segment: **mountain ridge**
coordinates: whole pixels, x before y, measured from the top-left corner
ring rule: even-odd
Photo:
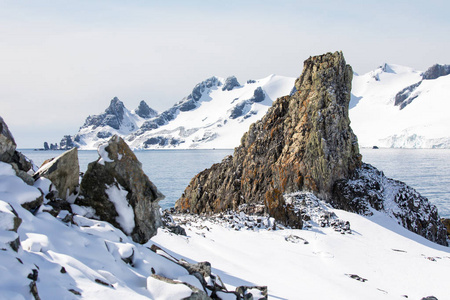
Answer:
[[[102,114],[88,116],[84,124],[73,137],[73,144],[65,137],[63,149],[70,145],[83,149],[93,149],[116,133],[125,139],[133,149],[194,149],[233,148],[239,144],[238,137],[247,131],[250,124],[260,119],[277,98],[295,92],[294,78],[272,75],[259,80],[250,80],[241,85],[235,76],[231,76],[225,79],[213,76],[195,85],[191,92],[168,109],[159,113],[149,107],[145,101],[141,101],[138,108],[129,111],[117,97],[112,99],[110,104]],[[450,122],[443,112],[449,107],[445,100],[450,90],[450,65],[433,65],[424,72],[408,67],[385,63],[376,69],[361,75],[354,73],[352,97],[350,104],[350,118],[361,147],[404,148],[450,148],[450,132],[445,128],[450,128]]]

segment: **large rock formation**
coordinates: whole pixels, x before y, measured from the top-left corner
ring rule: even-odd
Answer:
[[[95,215],[121,229],[135,241],[141,243],[147,242],[156,232],[161,223],[158,201],[164,198],[141,168],[141,164],[122,138],[115,135],[107,143],[99,147],[100,158],[96,161],[89,164],[88,168],[83,177],[80,186],[80,196],[75,203],[81,206],[92,207],[95,211]]]
[[[45,162],[33,176],[36,180],[41,177],[44,177],[50,180],[55,187],[58,193],[54,198],[60,198],[67,201],[70,195],[76,195],[79,184],[79,175],[80,171],[79,169],[78,152],[77,148],[73,148],[57,157]]]
[[[350,98],[352,71],[351,67],[347,65],[341,52],[308,58],[305,62],[302,74],[295,84],[296,92],[289,96],[282,97],[276,101],[262,120],[253,124],[241,140],[241,145],[235,149],[234,155],[226,158],[222,163],[216,164],[194,177],[182,196],[176,203],[176,209],[198,213],[209,213],[238,208],[242,203],[263,203],[267,212],[285,224],[301,228],[301,220],[284,201],[283,194],[303,190],[311,191],[325,199],[331,199],[333,186],[335,180],[348,178],[352,171],[360,165],[360,156],[356,137],[349,126],[348,109]]]

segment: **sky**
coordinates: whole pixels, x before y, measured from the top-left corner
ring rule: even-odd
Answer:
[[[165,110],[190,93],[196,84],[212,76],[227,77],[233,75],[243,84],[249,79],[260,79],[272,74],[299,77],[305,60],[310,56],[341,50],[355,72],[362,74],[374,69],[386,62],[408,66],[423,71],[435,63],[450,64],[450,34],[449,1],[383,1],[302,1],[280,0],[174,1],[64,0],[32,0],[8,1],[0,0],[0,116],[4,118],[14,136],[19,148],[40,148],[44,142],[58,143],[64,135],[75,134],[88,116],[102,113],[112,98],[117,97],[132,111],[142,99],[159,112]]]

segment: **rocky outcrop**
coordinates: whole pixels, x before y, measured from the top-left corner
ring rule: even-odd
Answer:
[[[16,148],[16,144],[14,139],[7,125],[4,121],[2,117],[0,117],[0,161],[7,162],[11,162],[15,152]]]
[[[402,182],[385,177],[383,173],[372,166],[368,164],[364,164],[356,170],[349,179],[339,180],[335,183],[331,204],[335,207],[360,214],[369,216],[373,214],[372,210],[382,211],[398,221],[405,228],[441,245],[447,245],[447,232],[446,228],[439,218],[437,208],[428,201],[428,199],[422,196],[416,191]]]
[[[61,140],[59,149],[62,150],[69,150],[75,147],[75,145],[73,141],[71,136],[69,135],[65,135]]]
[[[216,164],[194,177],[182,196],[175,205],[178,210],[196,213],[212,213],[236,208],[245,203],[264,203],[266,212],[286,224],[297,228],[302,226],[301,217],[283,200],[283,194],[303,190],[311,191],[326,199],[331,199],[334,182],[339,179],[348,178],[354,169],[360,165],[360,156],[356,137],[349,126],[348,107],[350,96],[352,73],[351,67],[347,65],[341,52],[308,58],[305,62],[302,74],[295,84],[297,92],[292,95],[280,98],[276,101],[262,120],[253,124],[241,140],[241,145],[235,149],[234,155],[226,158],[220,164]]]
[[[235,76],[231,76],[227,78],[226,78],[225,82],[222,88],[223,91],[229,91],[235,88],[235,87],[239,87],[240,85],[236,77]]]
[[[80,186],[80,197],[75,201],[77,205],[90,207],[95,210],[95,215],[121,229],[135,241],[139,243],[146,243],[156,232],[161,223],[158,201],[164,198],[142,170],[141,164],[122,138],[114,135],[108,142],[99,147],[100,158],[96,161],[89,164],[88,168],[83,177]]]
[[[35,180],[41,177],[49,179],[56,189],[56,194],[51,198],[59,198],[67,201],[71,195],[77,195],[79,184],[79,173],[80,173],[77,148],[73,148],[57,157],[45,162],[33,176]],[[44,191],[48,193],[49,191]]]

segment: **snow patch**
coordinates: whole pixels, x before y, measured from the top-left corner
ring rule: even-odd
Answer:
[[[134,213],[132,206],[128,202],[127,197],[128,193],[121,185],[117,183],[107,187],[105,191],[108,196],[110,201],[114,203],[115,208],[118,214],[116,220],[120,225],[126,234],[130,235],[133,231],[135,226]]]

